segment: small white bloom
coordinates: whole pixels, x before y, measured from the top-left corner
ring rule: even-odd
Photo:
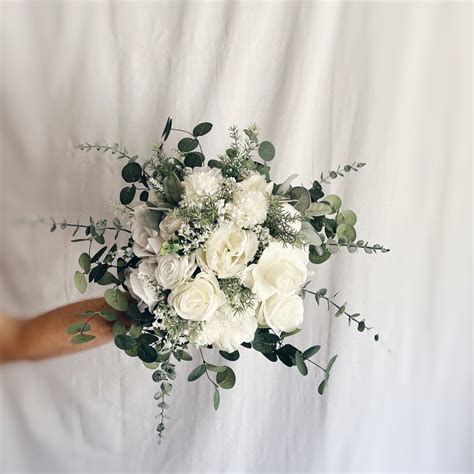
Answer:
[[[301,217],[301,213],[290,204],[288,203],[284,203],[283,206],[283,211],[288,214],[292,217],[297,218],[297,220],[295,219],[290,225],[291,228],[296,232],[300,232],[302,225]]]
[[[234,195],[232,203],[229,203],[228,208],[228,212],[231,218],[238,227],[252,227],[263,223],[266,219],[268,207],[268,203],[266,195],[257,191],[237,191]]]
[[[258,319],[261,324],[264,321],[266,325],[272,329],[275,333],[279,333],[283,331],[290,332],[297,328],[302,324],[304,315],[304,307],[302,298],[296,295],[282,296],[275,294],[260,304]]]
[[[161,237],[166,241],[172,239],[175,235],[176,232],[180,229],[184,222],[173,214],[167,214],[163,220],[161,221],[159,225]]]
[[[158,301],[158,293],[154,279],[155,265],[148,262],[142,261],[139,265],[137,269],[132,269],[126,276],[125,283],[131,294],[138,302],[138,306],[142,311],[146,307],[150,308],[151,311]]]
[[[263,194],[268,195],[272,193],[273,186],[273,182],[267,182],[264,176],[258,173],[252,173],[244,180],[238,183],[238,187],[241,191],[246,192],[258,192]]]
[[[271,242],[263,252],[258,262],[251,270],[251,276],[247,278],[251,285],[252,290],[260,301],[265,300],[274,294],[278,294],[283,296],[294,294],[300,291],[307,279],[307,275],[308,253],[306,248],[302,249],[290,246],[285,246],[279,242]]]
[[[220,170],[216,168],[210,168],[206,166],[204,167],[197,167],[193,168],[192,172],[186,175],[183,180],[184,194],[184,199],[188,202],[199,200],[204,197],[215,195],[220,189],[223,178]]]
[[[219,278],[228,278],[236,276],[244,270],[248,262],[252,260],[258,248],[258,240],[254,232],[242,230],[232,225],[223,225],[210,235],[207,241],[205,250],[200,249],[196,252],[199,265],[203,268],[216,273]]]
[[[201,272],[192,280],[181,283],[172,291],[168,297],[168,302],[175,310],[180,317],[187,320],[198,321],[202,321],[210,319],[215,312],[226,300],[225,295],[220,288],[217,280],[213,275]]]
[[[157,257],[157,264],[155,272],[155,278],[160,286],[166,289],[174,289],[179,284],[190,277],[196,268],[195,257],[194,255],[181,257],[174,253]]]
[[[238,349],[242,342],[252,342],[257,327],[257,319],[254,310],[250,309],[240,312],[236,312],[229,304],[225,304],[216,311],[212,317],[203,324],[193,343],[199,346],[205,346],[211,344],[228,352],[232,352]]]

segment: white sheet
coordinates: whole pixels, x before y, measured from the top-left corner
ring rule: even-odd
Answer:
[[[1,308],[24,317],[79,299],[71,280],[82,245],[68,243],[68,235],[13,225],[17,215],[109,216],[108,202],[117,198],[120,166],[112,156],[85,155],[72,147],[82,139],[117,141],[145,157],[169,114],[184,129],[204,120],[214,122],[214,131],[202,141],[208,155],[225,150],[227,125],[257,122],[278,150],[273,172],[277,181],[296,171],[305,184],[339,163],[368,162],[360,173],[336,181],[325,189],[341,194],[348,206],[359,212],[359,237],[391,246],[392,253],[382,256],[340,254],[316,271],[313,286],[338,290],[353,310],[361,312],[382,336],[379,344],[307,302],[306,330],[296,342],[323,343],[322,361],[336,352],[340,354],[326,396],[319,397],[315,372],[303,379],[296,371],[272,364],[256,353],[245,352],[237,367],[238,385],[223,397],[220,411],[213,413],[210,387],[203,380],[189,385],[185,379],[193,364],[182,364],[174,390],[167,443],[156,446],[154,387],[148,371],[110,346],[86,353],[35,364],[17,364],[1,369],[0,472],[276,472],[419,471],[468,472],[472,469],[471,182],[471,4],[456,2],[399,3],[223,2],[5,2],[1,3],[2,31]]]

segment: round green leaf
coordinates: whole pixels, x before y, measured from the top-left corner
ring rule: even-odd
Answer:
[[[263,141],[260,145],[258,149],[258,153],[261,158],[265,161],[272,161],[275,155],[275,149],[273,145],[273,144],[268,141]]]
[[[185,153],[189,152],[193,150],[198,146],[199,142],[198,140],[194,138],[189,138],[188,137],[181,139],[178,143],[178,150],[184,153]]]
[[[75,344],[79,344],[86,343],[95,339],[95,335],[89,334],[77,334],[71,338],[71,343]]]
[[[331,254],[324,244],[323,246],[318,247],[322,250],[322,254],[320,255],[317,251],[315,246],[310,245],[309,252],[309,257],[310,261],[314,264],[321,264],[328,260],[330,258]]]
[[[355,213],[351,210],[343,210],[337,215],[336,222],[337,224],[341,224],[345,223],[353,226],[355,225],[357,221],[357,217]]]
[[[208,133],[209,133],[212,128],[212,124],[208,122],[203,122],[196,126],[193,130],[193,134],[195,137],[200,136],[202,136]]]
[[[221,388],[226,389],[231,389],[235,384],[236,379],[234,371],[229,367],[227,367],[225,371],[217,373],[216,380],[216,381]]]
[[[240,355],[239,351],[237,350],[233,352],[229,353],[225,351],[221,350],[220,349],[219,354],[225,359],[231,361],[235,361],[239,359]]]
[[[295,354],[295,359],[296,365],[298,369],[303,376],[306,376],[308,373],[308,369],[304,360],[301,352],[297,351]]]
[[[355,229],[352,225],[343,223],[339,225],[336,230],[336,233],[338,237],[343,238],[348,241],[351,242],[355,241],[357,235]]]
[[[130,204],[133,200],[135,196],[136,190],[135,186],[132,185],[131,187],[126,187],[121,190],[120,195],[120,200],[121,204],[126,205]]]
[[[104,319],[110,322],[116,321],[118,319],[118,315],[114,310],[108,309],[104,309],[100,311],[99,310],[99,315]]]
[[[333,211],[335,212],[339,210],[342,204],[342,201],[339,196],[332,194],[334,195],[330,195],[324,196],[323,201],[327,202],[330,206]]]
[[[190,153],[189,153],[185,156],[184,161],[185,166],[193,168],[202,166],[203,163],[205,158],[203,154],[199,152],[192,152]]]
[[[290,199],[297,201],[294,203],[292,203],[293,207],[302,213],[303,213],[310,207],[311,201],[310,195],[307,189],[301,186],[298,186],[291,189],[290,194]]]
[[[130,161],[132,162],[127,163],[122,170],[122,176],[125,181],[129,183],[132,183],[140,180],[142,176],[142,169],[140,165],[136,162]]]
[[[86,253],[82,253],[79,258],[79,264],[82,269],[87,273],[90,271],[91,265],[91,257]]]
[[[152,363],[150,362],[155,362],[157,358],[157,353],[155,349],[153,347],[149,346],[141,346],[140,344],[138,351],[138,356],[143,362]]]
[[[116,288],[117,289],[107,289],[104,294],[105,301],[114,309],[118,311],[126,311],[128,307],[128,303],[126,298],[124,294],[120,290]]]
[[[216,160],[212,159],[208,161],[208,166],[211,168],[216,168],[220,169],[222,168],[222,164],[221,161]]]
[[[164,192],[167,200],[172,204],[178,204],[180,200],[183,191],[183,187],[178,177],[173,173],[170,174],[163,179]]]
[[[87,287],[87,282],[85,277],[83,273],[76,271],[74,275],[74,282],[76,287],[80,293],[84,293],[86,291]]]
[[[67,333],[71,335],[81,332],[86,332],[90,330],[91,328],[90,324],[82,321],[78,322],[76,322],[71,324],[67,329]]]
[[[129,350],[137,346],[137,344],[136,340],[132,337],[125,334],[118,334],[114,339],[115,345],[120,349],[125,350]]]

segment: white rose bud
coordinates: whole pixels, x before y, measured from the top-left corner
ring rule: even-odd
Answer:
[[[284,296],[274,295],[261,303],[258,317],[260,324],[264,321],[266,325],[270,327],[274,332],[278,334],[282,332],[290,332],[298,328],[303,323],[304,307],[302,298],[296,295]]]
[[[160,230],[161,237],[166,241],[172,239],[175,235],[175,233],[179,230],[183,223],[184,222],[173,214],[167,214],[165,218],[161,222],[159,226]]]
[[[196,276],[194,280],[184,282],[180,284],[172,291],[168,297],[168,302],[175,310],[180,317],[187,320],[198,321],[202,321],[210,319],[218,308],[225,303],[226,299],[224,294],[220,288],[217,280],[213,275],[202,272]]]
[[[256,294],[258,300],[263,301],[275,294],[284,295],[282,296],[298,293],[306,282],[308,274],[307,268],[308,260],[307,248],[302,249],[290,246],[286,246],[279,242],[272,242],[263,252],[258,262],[251,270],[251,277],[247,277],[246,280],[251,286],[252,291]]]
[[[155,272],[155,278],[160,286],[166,289],[174,289],[179,284],[185,280],[190,278],[196,268],[195,258],[194,254],[190,257],[184,256],[179,256],[174,253],[157,257],[157,266]]]
[[[200,249],[197,252],[198,263],[202,267],[216,273],[219,278],[228,278],[236,276],[242,272],[246,267],[247,263],[253,259],[258,248],[258,239],[254,232],[242,230],[234,226],[224,225],[212,233],[206,243],[206,250]]]

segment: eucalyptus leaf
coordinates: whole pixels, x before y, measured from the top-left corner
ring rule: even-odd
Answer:
[[[97,336],[90,334],[75,334],[71,339],[71,343],[74,344],[81,344],[89,342],[93,340]]]
[[[87,288],[87,282],[85,277],[83,273],[76,271],[74,275],[74,282],[76,287],[80,293],[85,293],[85,292]]]
[[[322,245],[322,241],[319,235],[314,229],[312,225],[308,221],[303,221],[301,226],[300,235],[306,243],[318,247]]]
[[[310,205],[305,211],[305,216],[308,217],[316,217],[328,215],[334,213],[334,212],[330,205],[326,203],[322,202],[314,202],[310,204]]]
[[[275,155],[275,149],[273,145],[273,144],[268,141],[265,141],[261,142],[258,149],[258,153],[261,158],[265,161],[272,161]]]
[[[342,201],[340,197],[336,195],[332,194],[333,195],[328,195],[324,196],[323,200],[328,203],[334,212],[337,212],[340,208],[342,204]]]
[[[357,217],[355,213],[351,210],[344,210],[339,212],[336,219],[336,223],[339,224],[344,224],[342,223],[348,224],[353,226],[355,225],[357,221]]]
[[[91,265],[91,259],[88,253],[82,253],[79,258],[79,264],[85,273],[87,273],[90,271]]]
[[[121,204],[126,205],[130,204],[133,200],[135,196],[136,190],[135,186],[133,185],[130,187],[126,187],[121,190],[120,195],[120,200]]]
[[[191,372],[188,376],[187,380],[191,382],[196,380],[205,374],[206,370],[205,366],[202,364],[201,364],[194,369]]]
[[[298,369],[303,376],[306,376],[308,373],[308,369],[306,364],[303,358],[301,351],[297,351],[295,354],[295,359],[296,365]]]
[[[110,322],[112,322],[117,321],[118,317],[118,315],[114,310],[110,309],[103,309],[99,311],[99,315],[104,319]]]
[[[216,377],[216,381],[221,388],[226,389],[231,389],[235,384],[236,379],[234,371],[229,367],[227,367],[225,371],[221,372],[218,372]]]
[[[314,345],[316,346],[312,346],[303,352],[303,357],[305,358],[309,358],[313,356],[320,350],[321,346],[319,345]]]
[[[239,351],[237,350],[233,352],[229,353],[225,351],[221,350],[220,349],[219,354],[225,359],[231,361],[235,361],[239,359],[240,355]]]
[[[193,168],[195,167],[199,167],[203,165],[205,158],[203,154],[199,152],[193,152],[189,153],[185,156],[184,161],[185,166]]]
[[[195,127],[194,128],[192,133],[195,137],[202,136],[210,132],[212,128],[212,124],[208,122],[204,122],[202,123],[201,123]]]
[[[215,387],[213,399],[214,410],[218,410],[220,403],[220,396],[219,391],[217,387]]]
[[[122,177],[126,182],[131,183],[136,182],[140,180],[142,176],[142,169],[140,165],[136,162],[130,161],[132,162],[127,163],[122,170]]]
[[[120,290],[116,288],[117,289],[107,289],[104,294],[105,301],[114,309],[118,311],[126,311],[128,307],[128,303],[126,298],[124,294]]]
[[[346,240],[347,241],[352,242],[356,240],[356,236],[357,236],[355,228],[352,225],[344,223],[337,226],[336,232],[337,236]]]
[[[179,179],[175,173],[171,173],[171,174],[165,177],[163,183],[165,196],[170,203],[176,205],[179,203],[183,191],[183,187]]]
[[[185,153],[189,152],[193,150],[198,146],[199,142],[198,140],[194,138],[189,138],[188,137],[181,139],[178,143],[178,150],[184,153]]]
[[[67,333],[71,335],[81,332],[86,332],[92,329],[89,323],[87,323],[80,321],[82,322],[76,322],[69,325],[67,329]]]
[[[133,348],[137,346],[137,341],[132,337],[128,335],[124,334],[118,334],[114,339],[115,345],[120,349],[124,350],[128,350]]]
[[[290,194],[290,198],[297,202],[291,205],[296,209],[303,214],[304,214],[306,210],[310,207],[311,201],[310,195],[307,189],[301,186],[298,186],[291,189]]]

